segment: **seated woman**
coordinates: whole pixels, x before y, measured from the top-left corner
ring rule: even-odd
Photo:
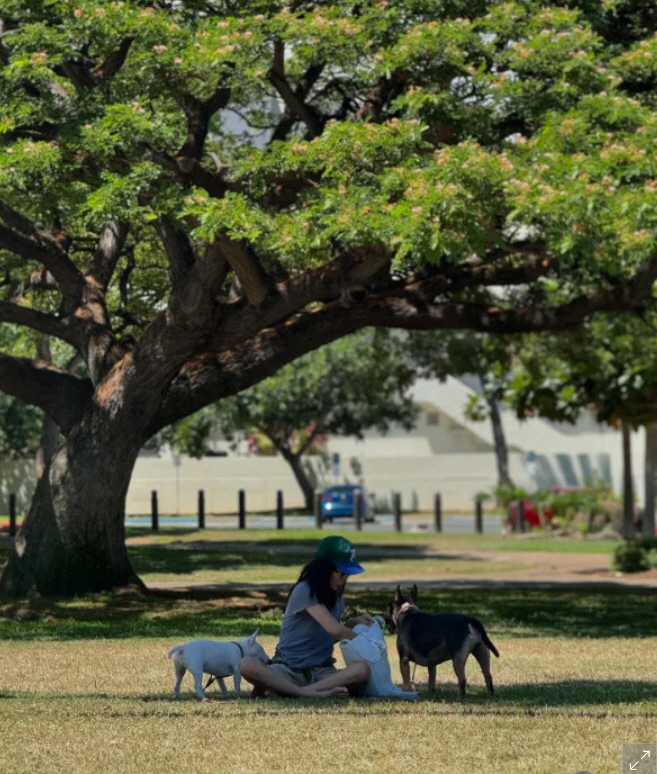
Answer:
[[[373,618],[366,614],[341,623],[344,610],[343,593],[348,577],[363,572],[362,566],[357,562],[353,545],[342,536],[329,536],[319,543],[317,554],[303,569],[288,598],[280,633],[280,638],[272,664],[266,665],[256,659],[247,657],[240,662],[240,670],[243,677],[254,685],[253,697],[270,692],[286,696],[323,697],[345,696],[356,691],[369,680],[369,667],[364,663],[357,663],[340,670],[334,667],[333,648],[336,641],[355,638],[353,627],[360,623],[373,624]]]

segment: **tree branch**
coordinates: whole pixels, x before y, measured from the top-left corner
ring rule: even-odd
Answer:
[[[272,375],[280,368],[303,354],[357,330],[365,325],[364,309],[347,316],[342,309],[326,309],[305,313],[295,320],[263,331],[240,346],[220,354],[203,354],[186,364],[172,382],[164,396],[160,409],[148,429],[145,440],[163,427],[194,412],[215,400],[235,394]]]
[[[183,231],[175,228],[166,217],[158,218],[156,228],[165,249],[169,264],[169,270],[172,286],[176,286],[183,281],[197,260],[187,234]]]
[[[63,235],[54,236],[46,233],[30,220],[0,201],[0,219],[6,223],[9,228],[0,224],[0,247],[21,256],[26,259],[42,263],[58,281],[59,286],[70,304],[80,299],[84,285],[83,277],[57,240],[63,239]]]
[[[556,331],[572,329],[595,312],[639,309],[647,302],[657,277],[657,257],[644,263],[629,281],[555,307],[507,309],[487,305],[447,303],[430,305],[423,299],[419,305],[415,301],[416,289],[401,288],[395,295],[386,293],[355,301],[346,309],[341,304],[332,304],[316,310],[299,314],[295,319],[286,318],[274,327],[267,328],[249,338],[216,354],[205,353],[186,364],[169,386],[157,415],[148,429],[149,434],[215,401],[250,387],[301,355],[366,326],[380,326],[422,330],[455,329],[472,329],[486,332],[509,333],[549,330]]]
[[[23,358],[16,358],[0,353],[0,390],[18,398],[26,403],[40,407],[52,418],[66,435],[80,419],[93,394],[91,383],[42,361],[33,361]]]
[[[127,223],[110,222],[104,228],[100,237],[97,249],[94,255],[92,270],[89,275],[102,289],[106,288],[113,274],[125,243],[129,228]]]
[[[17,325],[24,326],[44,334],[55,337],[68,343],[77,348],[80,344],[81,332],[74,318],[60,319],[53,315],[42,312],[10,302],[0,302],[0,322],[12,323]]]
[[[317,136],[323,131],[323,122],[315,109],[304,101],[305,95],[301,89],[293,90],[290,85],[285,75],[284,44],[282,40],[274,41],[273,64],[268,74],[268,78],[285,103],[290,113],[304,122],[307,126],[310,138]]]
[[[210,120],[214,113],[226,106],[230,100],[231,92],[231,87],[218,87],[210,98],[203,102],[190,95],[185,95],[183,99],[183,107],[187,120],[188,127],[186,140],[179,153],[180,157],[200,160],[203,153],[204,145],[208,133]]]
[[[92,72],[97,82],[102,82],[114,76],[121,68],[125,62],[130,48],[135,38],[133,37],[127,37],[121,43],[118,49],[110,54],[104,62]]]
[[[214,198],[223,198],[228,191],[240,192],[244,189],[242,185],[226,180],[221,173],[212,173],[205,169],[196,158],[182,156],[174,158],[164,153],[155,150],[144,143],[142,146],[145,158],[152,161],[175,174],[178,179],[185,183],[194,185],[205,190]]]
[[[257,258],[249,247],[242,243],[231,239],[225,236],[221,236],[216,239],[217,248],[233,270],[249,303],[254,306],[260,305],[265,299],[272,289],[273,284]]]

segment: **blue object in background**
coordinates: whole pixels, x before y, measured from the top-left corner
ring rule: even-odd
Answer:
[[[356,492],[359,496],[359,507],[361,515],[365,521],[371,521],[372,517],[368,512],[367,504],[364,497],[363,487],[359,485],[349,484],[329,486],[322,492],[320,504],[322,519],[326,521],[332,521],[334,517],[354,517],[355,513],[354,498]]]

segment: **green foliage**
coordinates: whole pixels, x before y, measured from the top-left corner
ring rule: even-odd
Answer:
[[[617,548],[614,553],[613,562],[614,569],[620,572],[631,573],[644,571],[650,569],[651,565],[649,553],[645,546],[639,541],[628,541]]]
[[[304,4],[293,11],[284,3],[242,2],[231,10],[219,3],[210,10],[186,2],[174,10],[127,3],[2,1],[2,13],[12,27],[10,64],[2,69],[0,89],[6,109],[0,128],[0,193],[45,219],[55,206],[66,229],[97,228],[109,215],[141,223],[169,211],[204,241],[221,232],[250,240],[264,254],[296,270],[326,259],[335,240],[350,248],[383,244],[394,253],[398,266],[444,260],[455,262],[481,252],[501,237],[496,225],[537,227],[580,283],[605,271],[621,277],[652,249],[654,227],[651,156],[657,125],[651,111],[656,47],[641,13],[626,3],[592,3],[484,2],[418,3],[414,0],[358,3]],[[185,98],[209,99],[219,83],[231,88],[231,108],[262,130],[275,124],[277,112],[269,79],[272,44],[277,38],[286,41],[286,75],[293,84],[312,66],[323,63],[316,109],[336,116],[312,142],[298,133],[261,149],[253,134],[232,130],[223,116],[217,116],[208,149],[233,166],[232,181],[244,184],[244,192],[221,200],[171,183],[170,171],[155,160],[157,153],[174,156],[185,140],[186,124],[179,107]],[[102,63],[129,37],[133,40],[124,65],[99,93],[84,91],[66,69],[67,63],[89,58]],[[385,78],[400,78],[391,113],[382,122],[344,120],[336,106],[359,101]],[[262,204],[290,174],[303,182],[288,206],[272,209]],[[46,122],[62,128],[56,140],[17,137],[21,128]],[[632,19],[625,42],[612,40],[614,28],[629,13]],[[520,138],[503,128],[511,122],[519,127]],[[29,80],[39,95],[20,88]]]
[[[414,370],[407,358],[403,344],[397,337],[381,330],[368,330],[312,352],[280,370],[276,375],[233,397],[222,400],[213,407],[180,423],[171,438],[177,448],[189,452],[200,450],[198,429],[206,439],[212,426],[234,442],[255,434],[267,438],[276,449],[296,455],[310,451],[314,442],[326,434],[352,435],[360,438],[367,429],[375,429],[385,433],[394,422],[408,429],[413,427],[418,410],[406,392],[415,378]]]
[[[526,490],[520,487],[513,485],[501,485],[496,487],[493,494],[495,498],[505,510],[508,510],[512,503],[517,500],[526,499],[528,495]]]
[[[144,3],[49,0],[0,0],[0,15],[5,24],[0,75],[0,200],[62,238],[72,261],[85,273],[91,268],[100,230],[110,220],[129,223],[129,239],[108,286],[106,299],[112,334],[138,339],[165,308],[175,281],[154,226],[165,216],[199,254],[219,236],[241,240],[276,277],[294,277],[346,255],[362,259],[384,253],[390,260],[383,273],[418,271],[448,275],[451,268],[517,269],[530,264],[515,243],[531,239],[552,269],[540,280],[503,281],[504,294],[483,284],[444,283],[439,292],[413,297],[418,308],[448,301],[461,311],[561,304],[627,279],[656,248],[657,218],[654,149],[657,142],[655,4],[630,0],[566,2],[455,0],[338,0],[333,3],[187,2],[149,6]],[[530,356],[511,378],[519,414],[539,411],[573,419],[576,405],[593,402],[609,421],[628,405],[634,421],[643,421],[638,401],[653,389],[642,367],[609,375],[610,363],[597,370],[594,356],[583,358],[588,368],[617,386],[614,395],[582,386],[537,344],[535,368]],[[488,397],[503,397],[513,355],[488,337],[469,343],[464,335],[444,344],[422,366],[440,372],[444,355],[456,370],[477,359]],[[7,279],[3,300],[60,314],[59,293],[31,285],[31,272],[41,265],[1,248],[0,271]],[[194,108],[224,90],[227,98],[212,113],[209,132],[196,156],[186,147],[195,137]],[[282,109],[272,70],[275,47],[282,42],[286,85],[304,104]],[[473,325],[467,314],[453,323],[439,311],[435,325]],[[361,292],[372,293],[383,277],[369,277]],[[469,408],[472,417],[483,418],[488,410],[480,403]],[[126,58],[113,69],[123,48]]]
[[[9,458],[31,457],[35,454],[39,446],[42,418],[41,412],[17,399],[0,393],[0,457]]]
[[[557,421],[575,421],[584,408],[593,407],[599,420],[614,425],[621,419],[637,427],[657,419],[657,405],[654,400],[654,391],[657,386],[657,340],[654,315],[651,311],[640,317],[600,316],[592,319],[582,331],[559,337],[542,335],[526,337],[522,348],[518,350],[510,376],[506,396],[520,417],[538,414]]]

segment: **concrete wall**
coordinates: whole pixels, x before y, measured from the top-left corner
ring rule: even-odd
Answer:
[[[199,488],[205,490],[206,513],[234,513],[237,509],[238,490],[244,488],[247,493],[247,508],[249,512],[275,510],[277,490],[282,489],[286,508],[303,507],[302,495],[288,465],[279,457],[215,457],[198,460],[182,458],[178,467],[171,458],[139,458],[128,493],[127,512],[131,514],[149,514],[151,491],[157,489],[161,513],[196,513]],[[342,458],[340,481],[363,482],[369,491],[374,493],[378,504],[389,505],[394,491],[400,491],[404,509],[432,510],[435,492],[441,492],[445,508],[470,508],[477,493],[493,490],[496,483],[496,469],[494,455],[489,453],[422,456],[390,456],[359,459],[360,468],[350,460]],[[521,454],[510,454],[511,474],[520,485],[529,485]],[[316,457],[313,462],[320,486],[336,482],[322,460]]]

